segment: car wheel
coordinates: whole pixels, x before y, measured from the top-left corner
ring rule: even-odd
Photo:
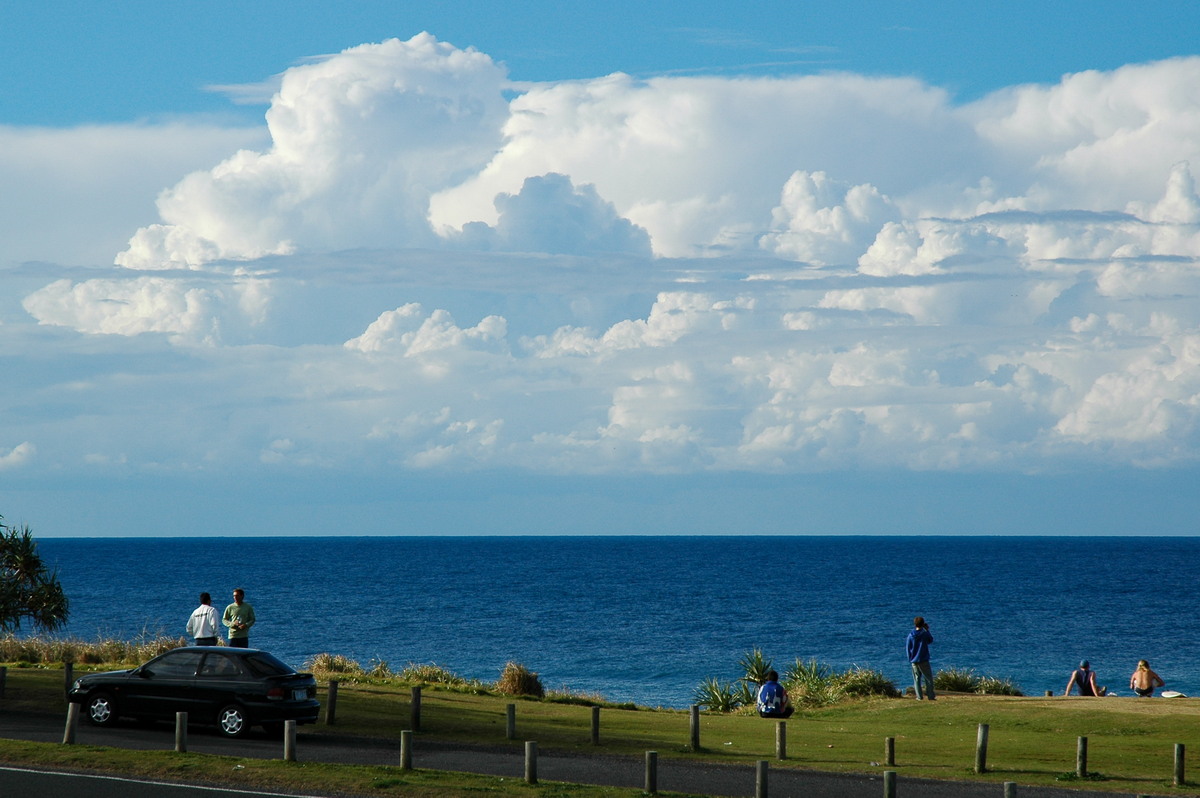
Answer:
[[[97,693],[88,699],[86,706],[89,721],[93,724],[99,726],[109,726],[114,724],[118,718],[117,708],[114,700],[108,693]]]
[[[217,725],[221,734],[230,737],[239,737],[244,735],[250,727],[250,723],[245,711],[241,706],[231,704],[222,708],[217,715]]]

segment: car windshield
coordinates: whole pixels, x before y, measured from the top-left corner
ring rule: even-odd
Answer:
[[[243,661],[254,674],[260,676],[288,675],[294,673],[293,669],[269,653],[259,652],[245,656]]]

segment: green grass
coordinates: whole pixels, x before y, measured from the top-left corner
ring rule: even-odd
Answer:
[[[1056,698],[945,694],[936,702],[877,697],[853,700],[817,709],[800,709],[788,722],[788,760],[774,761],[775,722],[744,714],[701,714],[701,751],[690,752],[688,712],[607,707],[601,710],[600,747],[590,744],[590,707],[427,686],[422,691],[421,736],[432,739],[511,747],[518,755],[525,740],[537,740],[541,751],[597,752],[641,757],[647,750],[659,751],[659,757],[747,764],[770,758],[772,767],[862,773],[883,771],[885,738],[894,738],[898,777],[919,777],[1099,790],[1128,794],[1200,795],[1195,784],[1172,787],[1174,744],[1183,742],[1191,752],[1200,751],[1200,699]],[[410,724],[411,687],[393,681],[340,684],[336,725],[301,726],[298,745],[311,733],[396,739]],[[64,713],[62,670],[9,668],[4,711]],[[191,755],[169,755],[91,753],[82,747],[47,746],[49,750],[83,758],[71,767],[144,756],[148,775],[165,778],[190,778],[177,772],[178,767],[202,768]],[[422,795],[421,789],[442,789],[413,781],[399,769],[359,768],[345,778],[397,780],[383,794]],[[973,774],[977,727],[989,724],[988,773]],[[1062,779],[1074,773],[1077,737],[1089,737],[1088,779]],[[30,749],[24,744],[0,743],[0,759],[20,762]],[[529,786],[483,779],[499,795],[528,794]],[[517,740],[505,740],[505,705],[517,704]],[[289,772],[286,763],[257,765],[266,780]],[[636,790],[565,794],[636,795]],[[321,767],[322,779],[333,779],[338,767]],[[466,783],[445,790],[475,790]],[[315,788],[306,774],[304,784]]]

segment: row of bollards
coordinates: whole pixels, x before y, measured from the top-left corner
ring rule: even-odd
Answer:
[[[412,769],[412,733],[420,728],[421,687],[415,685],[412,689],[411,719],[413,728],[401,731],[400,748],[401,768]],[[975,773],[987,773],[988,724],[978,724],[975,758]],[[645,793],[657,793],[657,752],[647,750],[645,758]],[[63,738],[63,744],[74,744],[81,705],[72,702],[68,707],[67,722]],[[284,760],[296,761],[296,721],[285,721],[284,726]],[[525,778],[531,784],[537,782],[537,742],[526,741]],[[691,705],[689,717],[691,751],[700,751],[700,706]],[[1174,786],[1185,785],[1185,748],[1183,744],[1174,744]],[[187,751],[187,712],[178,712],[176,716],[175,750],[182,753]],[[1088,739],[1080,736],[1077,740],[1076,773],[1079,778],[1087,777]],[[334,724],[336,717],[338,680],[330,680],[326,709],[326,724]],[[776,758],[781,761],[787,759],[786,721],[776,721]],[[767,761],[762,759],[756,765],[756,797],[765,798],[767,790]],[[507,704],[506,709],[506,738],[516,740],[516,704]],[[591,709],[591,739],[593,744],[599,745],[600,707],[594,705]],[[884,774],[884,798],[895,798],[896,771],[886,770]],[[889,737],[885,739],[884,762],[885,767],[895,767],[895,737]],[[1004,782],[1004,798],[1013,798],[1016,793],[1016,783]],[[4,692],[7,669],[0,666],[0,698]]]

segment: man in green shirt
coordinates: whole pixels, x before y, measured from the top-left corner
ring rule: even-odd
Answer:
[[[236,588],[233,592],[234,603],[230,604],[225,608],[222,620],[223,625],[228,627],[229,645],[233,647],[249,648],[248,630],[255,622],[255,614],[252,606],[244,601],[244,589]]]

